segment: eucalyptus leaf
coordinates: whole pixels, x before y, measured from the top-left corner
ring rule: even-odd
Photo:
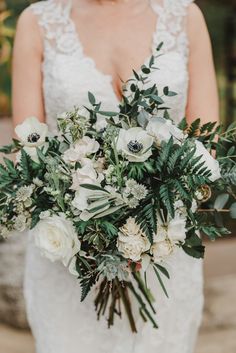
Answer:
[[[232,204],[230,208],[230,214],[231,218],[236,219],[236,202]]]
[[[227,203],[229,199],[229,195],[225,193],[223,194],[218,195],[214,203],[214,209],[219,210],[223,209]]]

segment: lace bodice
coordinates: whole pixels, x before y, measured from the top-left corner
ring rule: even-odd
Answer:
[[[130,333],[129,324],[124,320],[117,320],[116,325],[109,331],[106,327],[106,321],[97,322],[93,302],[95,293],[92,291],[84,303],[80,303],[80,289],[78,281],[59,263],[52,263],[41,256],[32,239],[29,237],[26,265],[25,286],[25,296],[29,321],[36,341],[37,353],[145,353],[193,353],[196,336],[201,317],[203,299],[202,282],[202,262],[188,256],[180,249],[166,262],[171,278],[166,284],[170,299],[166,298],[153,273],[147,273],[149,286],[156,297],[157,317],[160,328],[156,331],[149,324],[144,325],[140,318],[138,322],[139,332],[136,336]],[[91,91],[103,105],[103,109],[114,110],[119,102],[114,92],[111,77],[98,70],[93,59],[85,55],[71,16],[71,0],[48,0],[33,4],[30,8],[37,18],[44,40],[44,60],[42,64],[44,98],[47,121],[52,131],[56,130],[57,114],[72,109],[74,105],[88,105],[87,92]],[[164,41],[163,54],[156,63],[160,70],[154,71],[148,84],[156,83],[160,89],[168,84],[178,95],[167,102],[168,106],[172,108],[172,117],[178,122],[184,115],[186,106],[188,85],[188,42],[185,28],[187,9],[192,0],[151,0],[151,5],[157,16],[157,25],[150,50],[151,55],[160,42]]]
[[[42,32],[44,43],[44,58],[42,66],[43,76],[43,86],[45,106],[47,121],[52,131],[56,131],[56,120],[57,114],[71,109],[76,105],[88,105],[87,91],[94,93],[98,101],[102,102],[104,110],[114,110],[119,102],[112,85],[112,77],[99,71],[93,58],[86,56],[79,38],[75,24],[71,17],[71,11],[74,0],[46,0],[31,5],[31,9],[36,16]],[[158,58],[157,65],[160,69],[152,73],[151,81],[158,84],[161,89],[168,84],[178,94],[175,98],[167,99],[167,104],[172,110],[172,118],[178,121],[184,117],[187,97],[188,79],[187,63],[188,59],[188,41],[186,31],[186,19],[187,7],[193,0],[150,0],[150,4],[157,17],[157,24],[153,36],[152,46],[150,50],[150,54],[144,63],[148,63],[151,55],[155,54],[155,50],[160,43],[164,42],[163,51],[164,55]]]

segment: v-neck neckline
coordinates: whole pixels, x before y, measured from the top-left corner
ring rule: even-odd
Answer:
[[[73,5],[73,0],[70,0],[68,6],[68,20],[71,27],[73,31],[78,44],[80,48],[82,58],[91,62],[95,71],[105,80],[109,80],[108,81],[111,87],[112,92],[118,103],[121,103],[123,97],[119,97],[116,92],[114,86],[114,79],[112,75],[104,72],[98,67],[95,59],[91,56],[86,54],[84,49],[84,45],[82,43],[80,39],[80,35],[78,29],[74,20],[72,17]],[[153,0],[149,0],[149,4],[152,10],[156,17],[156,22],[154,31],[152,34],[152,38],[151,43],[150,52],[139,68],[135,69],[134,67],[135,72],[139,74],[142,72],[142,66],[148,64],[151,58],[154,54],[154,49],[155,45],[156,37],[161,20],[161,16],[163,13],[163,6],[159,5],[155,6]],[[131,74],[129,78],[124,82],[127,82],[135,78],[134,74]],[[124,93],[121,87],[121,93]]]

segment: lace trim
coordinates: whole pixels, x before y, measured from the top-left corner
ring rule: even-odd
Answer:
[[[186,23],[187,9],[190,4],[194,2],[194,0],[163,0],[162,6],[153,0],[152,0],[153,8],[160,13],[159,20],[158,29],[155,34],[154,39],[154,44],[153,51],[161,41],[164,43],[163,50],[164,53],[176,51],[182,55],[187,60],[189,52],[189,43],[187,34],[186,29]]]
[[[70,54],[77,51],[83,57],[83,48],[81,43],[74,23],[70,15],[71,14],[72,0],[49,0],[36,3],[30,6],[33,12],[38,18],[38,22],[44,33],[45,50],[52,50],[55,52],[60,52],[66,54]],[[163,0],[162,4],[161,4],[155,0],[150,0],[151,5],[158,16],[156,30],[153,35],[152,53],[155,53],[156,47],[162,42],[164,42],[163,52],[176,51],[181,54],[187,59],[188,55],[188,40],[186,30],[186,17],[188,5],[194,1],[192,0]]]
[[[37,16],[39,25],[43,31],[43,35],[45,46],[45,51],[52,50],[55,52],[60,52],[66,54],[70,54],[76,51],[81,50],[75,29],[70,18],[71,6],[71,0],[67,1],[63,0],[62,1],[52,0],[47,0],[30,5],[30,8],[35,15]]]

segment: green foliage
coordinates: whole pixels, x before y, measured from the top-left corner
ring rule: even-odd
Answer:
[[[196,231],[189,231],[187,234],[187,238],[185,242],[182,246],[183,250],[189,255],[195,258],[204,258],[205,248],[202,244],[202,240],[201,239],[195,232]]]
[[[157,213],[158,205],[156,201],[157,200],[151,200],[150,198],[145,202],[147,203],[143,204],[141,208],[137,208],[136,212],[134,212],[134,214],[136,221],[140,226],[140,227],[143,231],[149,240],[152,245],[153,243],[153,237],[154,235],[157,231]]]

